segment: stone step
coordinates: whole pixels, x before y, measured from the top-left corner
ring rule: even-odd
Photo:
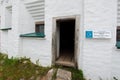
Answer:
[[[71,80],[72,79],[71,74],[71,72],[66,70],[60,69],[58,69],[56,75],[56,79],[54,80]],[[42,80],[52,80],[52,78],[54,74],[56,71],[55,69],[50,69],[52,70],[49,70],[46,76],[41,79]]]

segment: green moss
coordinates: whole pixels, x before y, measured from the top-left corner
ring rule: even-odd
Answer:
[[[36,78],[35,79],[39,76],[41,76],[41,77],[45,75],[48,71],[50,68],[51,67],[43,67],[36,64],[33,64],[30,60],[30,58],[24,58],[26,57],[22,58],[13,58],[13,57],[9,59],[7,56],[8,55],[2,54],[0,52],[0,80],[19,80],[23,78],[23,79],[28,80],[32,77]]]
[[[67,70],[71,72],[72,72],[72,80],[85,80],[84,77],[82,70],[80,70],[73,68],[60,66],[44,67],[40,66],[38,62],[40,60],[36,61],[36,64],[33,64],[30,60],[30,58],[22,57],[24,58],[15,58],[11,57],[13,58],[8,58],[8,55],[4,54],[1,54],[0,52],[0,80],[18,80],[22,79],[26,80],[30,80],[31,76],[32,78],[33,76],[34,80],[37,80],[35,79],[39,76],[42,77],[47,74],[48,70],[52,69],[51,68],[55,69],[55,71],[53,75],[52,80],[55,80],[57,72],[58,67],[59,68]]]
[[[72,80],[85,80],[82,70],[80,70],[73,68],[64,68],[67,70],[72,72]]]
[[[54,74],[53,72],[52,80],[55,80],[56,78],[58,68],[57,70],[56,68]]]

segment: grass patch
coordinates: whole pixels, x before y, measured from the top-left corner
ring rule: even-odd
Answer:
[[[59,69],[55,69],[54,74],[53,72],[52,80],[55,80],[56,79],[57,71]]]
[[[71,72],[72,72],[72,80],[85,80],[84,76],[82,71],[74,68],[60,66],[44,67],[40,66],[38,62],[40,61],[36,61],[36,64],[32,63],[30,60],[30,58],[25,58],[27,57],[21,58],[15,58],[11,57],[13,58],[8,58],[8,55],[0,53],[0,80],[36,80],[38,77],[42,77],[41,78],[45,75],[46,75],[48,71],[52,68],[55,69],[55,72],[53,73],[52,80],[55,80],[58,68],[67,70]]]
[[[43,67],[36,64],[33,64],[30,60],[29,58],[18,58],[20,59],[16,58],[10,58],[10,60],[6,54],[1,54],[0,52],[0,80],[21,80],[19,79],[30,80],[32,78],[33,80],[37,80],[35,79],[39,76],[41,77],[43,76],[47,73],[50,68],[51,67]]]

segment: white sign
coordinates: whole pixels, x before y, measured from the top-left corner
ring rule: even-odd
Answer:
[[[111,38],[111,31],[93,31],[93,38]]]

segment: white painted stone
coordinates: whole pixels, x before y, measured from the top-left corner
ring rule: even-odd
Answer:
[[[84,74],[87,79],[95,80],[99,80],[101,78],[104,80],[113,80],[113,77],[120,79],[120,54],[120,50],[116,49],[115,45],[116,43],[116,36],[117,16],[117,0],[45,0],[45,35],[46,35],[45,39],[31,38],[22,38],[18,36],[21,34],[34,32],[35,30],[35,23],[32,17],[25,7],[24,2],[28,2],[33,0],[12,0],[8,3],[3,3],[0,5],[1,7],[1,13],[0,11],[1,17],[1,27],[5,27],[6,23],[5,22],[6,18],[5,11],[5,7],[9,5],[12,5],[12,29],[7,31],[0,31],[0,44],[0,51],[9,55],[9,57],[14,56],[14,57],[18,56],[19,57],[23,56],[30,57],[31,59],[34,63],[39,59],[41,65],[46,66],[50,66],[52,63],[52,25],[53,27],[52,19],[55,17],[63,16],[78,15],[81,17],[80,22],[80,36],[79,40],[80,44],[80,53],[76,56],[78,56],[78,68],[83,70]],[[84,31],[86,30],[100,30],[111,31],[111,38],[106,40],[96,39],[87,39],[86,40]]]
[[[60,69],[58,69],[56,77],[56,80],[73,80],[71,79],[72,77],[72,76],[71,72],[66,70]]]

